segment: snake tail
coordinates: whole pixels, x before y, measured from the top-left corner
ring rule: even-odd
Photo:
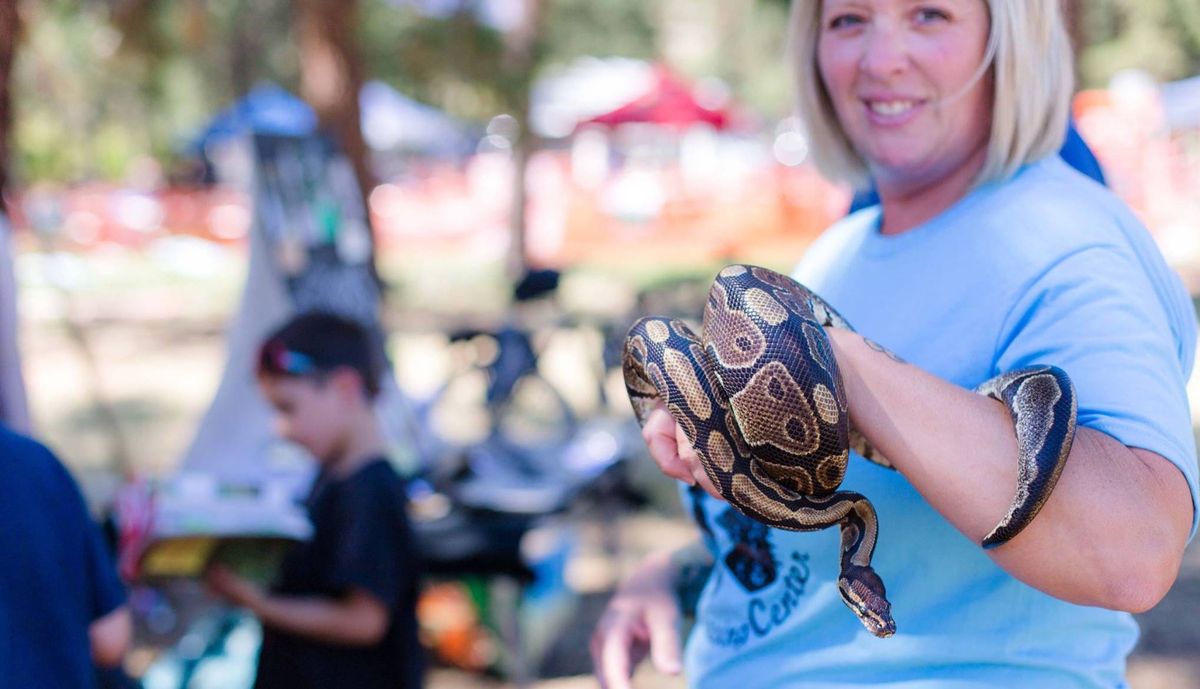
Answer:
[[[976,391],[1004,403],[1011,414],[1015,428],[1018,448],[1018,473],[1016,491],[1007,514],[982,541],[984,549],[992,549],[1009,541],[1023,530],[1043,507],[1058,481],[1071,449],[1076,424],[1077,402],[1073,385],[1065,372],[1055,366],[1039,366],[1007,372],[982,384]]]

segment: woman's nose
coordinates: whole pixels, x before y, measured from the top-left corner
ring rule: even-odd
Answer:
[[[868,28],[863,37],[862,52],[859,68],[868,75],[877,79],[884,79],[903,71],[908,63],[907,37],[901,27],[895,22],[888,19],[875,19]]]

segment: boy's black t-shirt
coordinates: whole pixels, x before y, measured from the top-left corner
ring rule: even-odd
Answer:
[[[423,650],[418,641],[415,611],[419,570],[419,559],[406,511],[407,499],[404,482],[383,458],[367,463],[351,476],[337,480],[323,472],[317,478],[306,504],[314,529],[313,539],[294,548],[284,560],[275,592],[283,595],[339,598],[353,589],[363,589],[387,605],[391,619],[388,631],[381,643],[371,647],[350,647],[327,644],[268,628],[264,629],[255,689],[419,689],[424,667]]]

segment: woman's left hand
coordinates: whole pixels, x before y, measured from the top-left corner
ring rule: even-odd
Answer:
[[[653,459],[665,475],[683,481],[689,485],[697,485],[710,495],[719,500],[723,499],[716,487],[709,478],[697,454],[681,428],[663,404],[660,405],[649,413],[643,426],[642,435]]]

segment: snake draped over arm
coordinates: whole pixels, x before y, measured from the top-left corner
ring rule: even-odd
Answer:
[[[837,525],[841,531],[841,563],[838,585],[841,598],[874,636],[890,637],[896,629],[883,582],[870,564],[879,532],[877,514],[866,496],[838,489],[845,475],[851,450],[883,467],[891,466],[850,423],[844,387],[825,327],[852,328],[835,310],[801,284],[779,273],[755,266],[732,265],[720,271],[708,293],[700,337],[682,320],[650,316],[635,322],[627,337],[623,365],[626,388],[640,424],[657,405],[663,404],[682,429],[719,494],[740,512],[773,527],[798,531],[817,531]],[[1019,452],[1018,484],[1010,510],[981,544],[988,549],[1008,541],[1028,525],[1046,501],[1062,470],[1074,436],[1076,404],[1073,386],[1063,371],[1049,365],[1003,373],[975,390],[1005,403],[1013,419]]]

